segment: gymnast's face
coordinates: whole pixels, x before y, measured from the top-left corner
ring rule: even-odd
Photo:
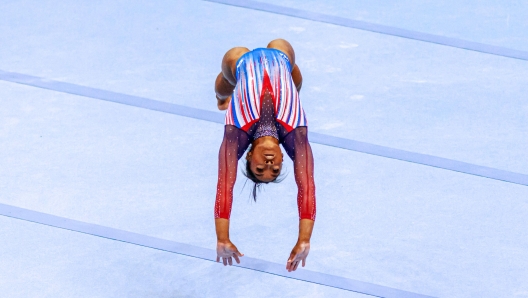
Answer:
[[[272,138],[263,137],[258,139],[253,144],[252,150],[245,156],[250,163],[250,168],[254,175],[262,182],[270,182],[276,179],[280,174],[282,168],[283,154],[277,140]]]

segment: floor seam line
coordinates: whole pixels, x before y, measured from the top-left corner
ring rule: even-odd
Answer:
[[[30,222],[81,233],[159,250],[178,254],[209,261],[216,262],[216,254],[215,250],[168,240],[113,228],[84,222],[40,212],[18,207],[0,203],[0,215]],[[379,297],[432,297],[402,290],[328,274],[303,269],[293,272],[287,272],[284,265],[250,257],[244,256],[241,263],[234,266],[278,276],[326,286],[343,290]]]
[[[528,186],[528,175],[498,169],[430,155],[424,154],[343,138],[328,135],[309,131],[309,138],[311,142],[338,148],[409,162],[462,173],[521,185]],[[224,124],[225,115],[220,113],[161,101],[94,88],[63,82],[12,72],[7,72],[0,70],[0,80],[76,95],[157,111],[216,123]]]
[[[414,40],[472,51],[510,58],[528,61],[528,52],[509,48],[465,40],[457,38],[443,36],[384,25],[357,20],[315,12],[302,10],[290,7],[282,6],[250,0],[202,0],[208,2],[227,5],[282,15],[299,18],[312,21],[336,25],[371,32]]]

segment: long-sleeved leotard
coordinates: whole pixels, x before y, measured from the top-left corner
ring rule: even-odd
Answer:
[[[314,165],[312,151],[308,139],[307,127],[298,127],[289,133],[282,126],[279,130],[279,140],[287,153],[294,163],[294,170],[295,178],[298,188],[297,202],[298,204],[299,218],[315,220],[316,212],[316,202],[314,176]],[[254,128],[250,129],[248,133],[232,125],[226,125],[222,144],[219,153],[219,164],[217,190],[215,209],[215,218],[222,218],[229,219],[231,211],[233,196],[233,188],[236,180],[237,174],[238,161],[242,156],[249,145]]]
[[[254,139],[264,135],[269,135],[277,138],[293,161],[295,178],[298,188],[298,194],[297,199],[300,219],[310,219],[315,220],[316,208],[314,174],[314,165],[312,153],[308,138],[306,117],[291,77],[291,66],[287,56],[278,50],[270,49],[257,49],[243,55],[237,63],[236,72],[237,82],[230,105],[226,114],[226,122],[223,141],[219,153],[219,164],[217,190],[215,206],[215,218],[222,218],[229,219],[231,211],[233,196],[233,189],[237,174],[238,161]]]

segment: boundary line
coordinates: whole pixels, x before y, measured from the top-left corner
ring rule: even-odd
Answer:
[[[135,233],[94,224],[79,221],[17,207],[0,203],[0,215],[63,229],[118,241],[191,257],[209,261],[216,262],[216,251],[214,250]],[[303,281],[340,289],[369,295],[379,297],[432,297],[424,295],[351,279],[323,273],[301,269],[288,273],[284,265],[245,256],[241,259],[241,264],[235,264],[234,266],[279,276]]]
[[[314,21],[332,24],[367,31],[389,35],[431,43],[463,49],[500,56],[528,61],[528,52],[524,51],[470,41],[421,32],[383,25],[340,17],[288,7],[271,4],[250,0],[203,0],[205,1],[256,10]]]
[[[410,162],[452,171],[528,186],[528,175],[468,163],[440,157],[397,149],[328,135],[312,132],[308,132],[311,142],[320,144],[369,154],[389,158]],[[108,101],[156,111],[178,115],[216,123],[224,124],[224,115],[221,113],[164,102],[141,97],[123,94],[109,91],[41,78],[23,74],[0,71],[0,80],[71,94]]]
[[[369,154],[433,167],[496,180],[528,186],[528,175],[487,167],[464,162],[435,156],[413,152],[362,142],[313,132],[309,132],[310,141],[315,143]]]

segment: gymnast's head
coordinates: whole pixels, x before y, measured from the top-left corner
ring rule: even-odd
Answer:
[[[253,190],[253,196],[256,200],[256,191],[262,183],[278,182],[282,181],[279,177],[282,170],[283,154],[280,148],[278,140],[272,137],[265,136],[257,139],[253,142],[246,156],[246,169],[245,173],[246,177],[255,183]]]

